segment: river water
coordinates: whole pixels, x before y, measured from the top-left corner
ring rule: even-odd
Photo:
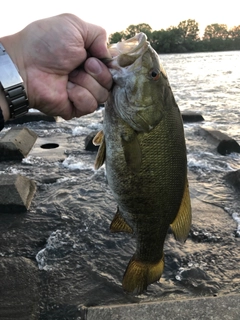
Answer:
[[[43,294],[41,299],[42,319],[56,319],[50,315],[63,310],[71,312],[71,306],[86,306],[147,301],[156,299],[179,298],[200,295],[239,291],[239,285],[232,286],[232,278],[239,279],[239,274],[221,276],[216,275],[216,269],[206,268],[207,261],[201,262],[205,257],[193,253],[195,244],[190,236],[187,253],[181,250],[171,236],[167,239],[165,252],[166,264],[161,282],[150,286],[147,292],[139,297],[124,294],[121,285],[122,277],[128,262],[135,250],[135,241],[131,236],[123,234],[110,234],[109,226],[116,211],[116,204],[107,185],[104,168],[96,172],[93,167],[96,152],[85,151],[84,144],[85,138],[90,132],[101,129],[102,113],[101,109],[93,114],[69,121],[28,123],[24,125],[36,132],[40,138],[50,141],[63,141],[64,158],[53,160],[41,154],[31,154],[20,163],[1,163],[0,172],[19,173],[35,180],[38,188],[28,214],[21,220],[17,219],[11,237],[14,241],[14,247],[3,245],[1,254],[5,256],[12,255],[17,247],[17,254],[35,260],[41,273]],[[203,203],[210,204],[223,209],[226,215],[231,218],[226,230],[228,239],[224,240],[222,230],[217,230],[211,238],[203,229],[194,231],[191,235],[200,233],[207,239],[200,249],[205,251],[209,261],[214,260],[210,257],[214,250],[210,243],[222,241],[219,245],[225,248],[230,240],[233,249],[240,245],[236,237],[240,231],[238,227],[240,208],[237,194],[223,183],[223,175],[240,168],[240,154],[221,156],[216,151],[216,146],[207,143],[199,133],[199,126],[210,126],[226,133],[240,142],[240,51],[228,52],[160,55],[181,112],[187,110],[200,112],[206,120],[202,123],[190,123],[184,124],[187,145],[189,174],[199,183],[192,190],[190,178],[190,188],[193,196]],[[193,272],[189,280],[184,282],[184,272]],[[223,269],[229,265],[222,256]],[[56,150],[51,148],[48,152],[53,156]],[[239,254],[235,261],[239,264]]]

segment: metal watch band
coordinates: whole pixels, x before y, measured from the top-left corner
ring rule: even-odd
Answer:
[[[28,107],[29,105],[28,100],[24,86],[21,84],[17,84],[17,85],[4,89],[4,92],[9,106],[10,114],[10,119],[14,119],[19,117],[22,116],[28,112]]]
[[[0,44],[0,85],[5,95],[7,102],[9,106],[10,115],[10,119],[14,119],[23,115],[28,112],[29,107],[29,103],[25,89],[23,83],[23,81],[16,67],[10,57],[1,43]]]

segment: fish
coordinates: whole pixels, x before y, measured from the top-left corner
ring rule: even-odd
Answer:
[[[165,240],[170,228],[176,240],[185,243],[190,230],[192,217],[187,171],[187,156],[183,124],[181,114],[175,99],[165,70],[156,51],[151,46],[144,33],[138,33],[133,38],[110,45],[109,50],[112,56],[106,63],[112,75],[113,85],[104,109],[103,129],[93,138],[93,143],[99,146],[95,162],[96,171],[105,163],[105,169],[107,181],[116,202],[117,210],[110,226],[111,232],[123,232],[131,234],[136,238],[136,251],[130,260],[123,277],[122,284],[124,292],[138,295],[146,291],[149,285],[160,280],[164,269],[164,254],[163,249]]]

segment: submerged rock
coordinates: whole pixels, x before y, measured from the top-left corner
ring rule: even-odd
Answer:
[[[238,170],[236,171],[227,173],[224,177],[225,180],[234,187],[239,190],[240,190],[240,170]]]
[[[199,113],[191,111],[184,111],[180,114],[182,114],[182,118],[184,122],[199,122],[204,121],[204,117]]]
[[[95,137],[98,132],[99,131],[94,131],[90,133],[85,139],[85,150],[90,151],[97,151],[99,147],[99,146],[94,145],[92,141],[94,137]]]
[[[240,153],[240,147],[238,143],[233,139],[229,139],[231,140],[222,140],[219,144],[217,148],[217,150],[221,155],[225,155],[229,154],[233,152]]]
[[[207,141],[216,145],[218,153],[222,155],[227,155],[233,152],[240,153],[240,146],[237,142],[237,141],[230,137],[226,134],[220,131],[214,129],[210,127],[201,127],[199,130],[200,135],[206,137]]]

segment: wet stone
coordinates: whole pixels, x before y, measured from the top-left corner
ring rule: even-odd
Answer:
[[[99,147],[100,146],[95,146],[92,141],[94,137],[95,137],[98,132],[99,131],[94,131],[90,133],[85,139],[85,150],[90,151],[97,151]]]
[[[9,174],[0,174],[0,213],[19,213],[26,212],[29,208],[33,197],[36,191],[36,185],[34,181],[22,176],[18,174],[11,175]]]
[[[32,148],[37,138],[37,134],[27,128],[11,128],[2,138],[0,141],[0,161],[19,160],[21,160],[28,155],[28,154]]]
[[[38,313],[39,298],[38,281],[38,270],[35,264],[29,259],[21,257],[0,257],[0,264],[0,318],[6,320],[33,320],[38,319],[37,313]]]
[[[204,117],[199,113],[198,113],[191,111],[185,111],[181,113],[183,121],[186,122],[200,122],[204,121]]]
[[[207,141],[216,145],[217,147],[217,151],[222,155],[227,155],[233,152],[240,153],[240,146],[237,141],[233,139],[226,134],[222,132],[209,127],[201,127],[199,131],[199,132],[202,136],[206,137]]]
[[[42,121],[53,122],[57,122],[59,117],[55,117],[47,115],[41,112],[29,112],[23,116],[20,117],[12,120],[7,121],[6,124],[6,125],[10,124],[22,124],[30,122]]]
[[[238,170],[236,171],[227,173],[224,177],[225,180],[235,188],[238,190],[240,190],[240,170]]]
[[[95,319],[114,320],[124,319],[133,320],[138,319],[145,320],[156,319],[167,320],[171,319],[186,320],[200,320],[205,319],[220,320],[235,320],[239,319],[239,307],[240,295],[230,295],[225,297],[205,298],[182,300],[178,300],[138,304],[137,306],[133,304],[132,305],[108,306],[91,307],[86,310],[83,309],[83,313],[85,312],[84,320],[97,320]]]
[[[222,155],[227,155],[233,152],[240,153],[240,147],[238,143],[233,139],[229,139],[231,140],[224,140],[220,142],[217,148],[218,153],[220,153]]]

